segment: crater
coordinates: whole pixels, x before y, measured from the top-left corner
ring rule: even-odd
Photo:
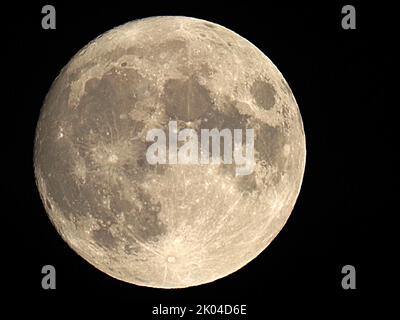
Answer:
[[[167,261],[170,263],[175,263],[176,262],[176,258],[173,256],[168,256]]]
[[[52,206],[50,201],[48,201],[50,200],[46,198],[45,200],[45,204],[49,211],[50,210],[51,211],[52,210]]]
[[[256,80],[252,85],[250,89],[250,91],[258,106],[266,110],[270,109],[274,106],[275,102],[275,94],[276,94],[275,90],[271,84],[260,80]]]

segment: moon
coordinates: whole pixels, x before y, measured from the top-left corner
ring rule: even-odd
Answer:
[[[175,16],[161,16],[132,21],[109,31],[92,41],[77,53],[62,70],[53,83],[42,106],[36,130],[34,149],[34,169],[37,186],[48,216],[60,235],[74,251],[98,269],[113,277],[136,285],[160,288],[181,288],[209,283],[237,271],[261,253],[283,228],[293,209],[300,190],[305,167],[306,151],[303,123],[294,95],[277,67],[255,46],[231,30],[214,23],[194,18]],[[188,128],[200,134],[201,130],[240,130],[243,140],[239,145],[245,151],[246,130],[253,129],[253,168],[248,174],[237,175],[238,163],[221,161],[214,163],[149,163],[146,154],[151,144],[146,134],[153,129],[163,130],[168,140],[168,125],[175,121],[179,131]]]

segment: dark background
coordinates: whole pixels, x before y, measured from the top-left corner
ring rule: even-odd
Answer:
[[[269,310],[289,311],[300,301],[301,309],[312,310],[322,305],[327,307],[326,312],[352,310],[356,312],[367,311],[378,303],[380,297],[389,294],[383,286],[392,280],[388,276],[389,258],[383,253],[386,246],[379,221],[387,221],[394,214],[388,203],[394,195],[395,182],[392,173],[396,145],[390,142],[393,135],[390,123],[395,114],[386,97],[394,93],[389,88],[388,74],[392,67],[392,57],[387,45],[396,40],[394,29],[396,18],[389,17],[394,9],[382,4],[353,3],[357,13],[357,30],[341,29],[341,9],[345,2],[333,4],[278,4],[270,1],[212,2],[149,1],[144,3],[133,1],[90,4],[51,2],[2,5],[3,36],[5,40],[3,67],[6,71],[3,83],[5,103],[2,107],[5,151],[2,158],[6,163],[3,167],[3,230],[2,288],[8,306],[18,304],[14,311],[22,310],[29,305],[44,311],[51,305],[66,308],[80,304],[92,309],[107,308],[130,311],[130,318],[151,318],[151,307],[163,303],[190,307],[200,303],[247,304],[250,319],[266,318]],[[35,185],[32,160],[34,131],[43,99],[61,69],[75,53],[91,40],[109,29],[134,19],[157,15],[184,15],[205,19],[222,25],[236,32],[254,44],[274,62],[288,82],[296,98],[303,118],[307,144],[307,160],[303,185],[293,213],[284,228],[266,250],[242,269],[222,279],[202,286],[176,290],[162,290],[135,286],[114,279],[99,271],[73,252],[57,233],[47,217]],[[55,265],[57,272],[57,289],[44,291],[41,287],[41,267],[47,264]],[[354,265],[357,272],[357,290],[343,290],[341,286],[341,267],[347,264]],[[57,30],[41,29],[41,7],[46,4],[54,5],[57,12]]]

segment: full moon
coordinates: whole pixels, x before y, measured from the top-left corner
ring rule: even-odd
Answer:
[[[263,53],[247,40],[223,26],[196,18],[165,16],[132,21],[109,31],[95,39],[78,52],[62,70],[50,88],[42,107],[36,131],[34,150],[34,167],[37,186],[47,214],[60,235],[73,250],[98,269],[115,278],[137,285],[160,288],[183,288],[211,282],[235,272],[259,255],[271,242],[283,227],[292,212],[302,183],[306,156],[305,137],[302,120],[294,95],[279,70]]]

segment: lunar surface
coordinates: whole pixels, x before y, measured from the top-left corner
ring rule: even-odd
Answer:
[[[211,282],[235,272],[260,254],[281,230],[291,213],[300,190],[305,166],[305,138],[301,116],[295,99],[286,81],[276,67],[259,49],[237,34],[215,23],[187,17],[155,17],[130,22],[105,33],[80,50],[63,69],[52,85],[42,107],[36,131],[34,154],[34,166],[37,185],[48,216],[59,233],[72,249],[97,268],[115,278],[138,285],[161,288],[182,288]],[[167,162],[149,163],[146,153],[157,140],[149,141],[148,134],[153,128],[166,132],[167,148],[174,145],[168,141],[170,124],[175,122],[177,131],[188,129],[199,134],[202,129],[240,130],[243,141],[230,146],[223,136],[217,145],[224,151],[225,144],[251,156],[251,145],[254,144],[251,170],[244,174],[238,174],[238,163],[228,163],[221,151],[220,162],[200,163]],[[254,138],[246,148],[246,129],[254,129]],[[202,155],[213,152],[211,141],[208,148],[199,149]],[[185,141],[179,140],[176,147],[181,148]],[[154,155],[162,155],[161,148]]]

